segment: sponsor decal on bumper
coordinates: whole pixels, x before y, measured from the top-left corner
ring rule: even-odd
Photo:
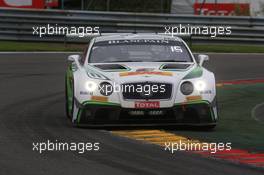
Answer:
[[[156,108],[160,108],[160,102],[158,101],[136,101],[135,104],[135,108],[143,109]]]

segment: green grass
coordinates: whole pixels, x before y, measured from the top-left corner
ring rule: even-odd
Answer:
[[[84,45],[76,44],[72,44],[54,43],[36,42],[22,42],[4,41],[0,41],[0,51],[81,51],[84,47]]]
[[[56,43],[36,42],[25,42],[5,41],[0,41],[0,51],[82,51],[85,46],[85,44],[72,44]],[[220,52],[233,53],[264,53],[264,46],[246,45],[215,45],[211,44],[213,45],[192,45],[190,49],[194,52],[217,52],[222,53]]]
[[[211,44],[213,45],[206,45],[202,44],[200,45],[195,45],[191,46],[191,50],[195,52],[217,52],[222,53],[220,52],[231,53],[264,53],[264,46],[258,45],[223,45],[217,45]]]
[[[176,130],[177,134],[186,136],[204,141],[211,142],[232,142],[232,148],[239,148],[246,149],[250,151],[264,152],[264,141],[263,137],[264,131],[264,123],[260,123],[254,120],[251,115],[252,110],[256,105],[264,102],[264,84],[256,84],[254,85],[230,85],[217,88],[218,92],[219,118],[219,122],[217,126],[214,131],[209,132],[203,131],[177,131]]]

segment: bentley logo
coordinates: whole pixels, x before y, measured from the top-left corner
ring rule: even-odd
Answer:
[[[142,92],[140,93],[141,97],[142,97],[146,99],[147,99],[153,96],[153,93],[151,92],[147,94],[148,93]]]
[[[140,96],[145,99],[149,99],[150,98],[154,95],[152,91],[147,91],[149,92],[142,91],[141,93],[140,91]]]

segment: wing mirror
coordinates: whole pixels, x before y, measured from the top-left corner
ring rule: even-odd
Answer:
[[[81,58],[80,55],[69,55],[68,57],[68,61],[74,61],[78,60],[78,62]]]
[[[198,62],[199,66],[202,66],[204,62],[204,61],[208,61],[209,60],[209,56],[208,55],[204,55],[200,54],[199,56],[198,54]]]
[[[75,62],[75,63],[79,69],[81,66],[79,61],[81,60],[81,56],[79,55],[71,55],[69,56],[68,57],[68,61]]]

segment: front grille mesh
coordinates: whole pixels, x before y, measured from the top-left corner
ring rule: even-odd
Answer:
[[[130,83],[122,84],[123,90],[122,94],[124,99],[142,99],[146,100],[151,99],[149,100],[158,99],[170,99],[172,94],[172,84],[167,83],[149,82],[143,82],[139,83]],[[139,91],[135,90],[138,87],[146,87],[147,84],[149,88],[150,87],[162,87],[164,88],[161,88],[166,90],[162,90],[159,88],[159,90],[151,91],[150,96],[148,90],[144,92]],[[132,90],[131,86],[135,88]],[[128,87],[130,87],[130,91],[129,89]]]

